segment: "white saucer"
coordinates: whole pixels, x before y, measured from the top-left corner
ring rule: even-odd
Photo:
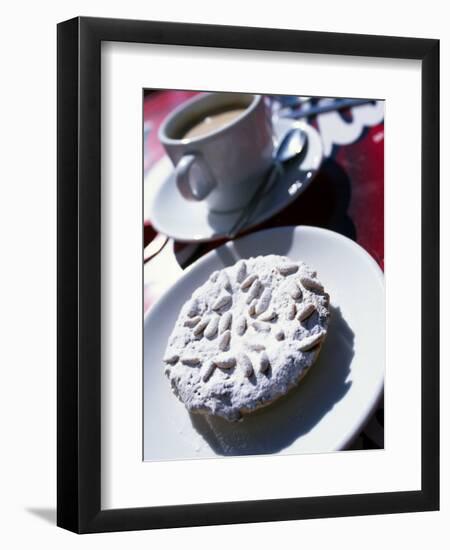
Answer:
[[[165,155],[147,175],[144,182],[144,218],[149,219],[157,231],[182,242],[209,241],[223,238],[239,217],[240,212],[229,214],[219,214],[209,212],[205,203],[186,201],[180,194],[175,184],[172,164]],[[276,214],[297,198],[309,185],[319,170],[323,156],[323,149],[320,135],[313,127],[303,122],[282,120],[274,121],[275,139],[279,140],[294,124],[304,130],[307,135],[307,148],[306,153],[299,163],[292,163],[267,192],[242,231],[261,223]]]
[[[384,387],[385,353],[384,282],[383,273],[370,255],[356,243],[337,233],[320,228],[301,226],[276,228],[257,232],[227,243],[210,252],[189,267],[153,306],[144,321],[144,435],[144,460],[186,459],[261,454],[286,454],[331,452],[344,449],[360,431],[375,409]],[[181,307],[213,271],[235,263],[238,259],[270,253],[285,255],[297,261],[303,260],[314,268],[330,294],[331,314],[328,334],[317,362],[299,386],[278,402],[235,424],[222,419],[190,415],[184,406],[173,394],[163,371],[162,359],[167,342]]]

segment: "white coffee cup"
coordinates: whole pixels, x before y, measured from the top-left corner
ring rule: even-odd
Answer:
[[[208,93],[194,98],[184,103],[169,114],[160,127],[159,138],[175,168],[175,179],[178,189],[184,198],[191,201],[205,201],[209,209],[218,212],[228,212],[241,209],[247,204],[266,175],[273,162],[273,136],[270,112],[263,96],[239,93]]]

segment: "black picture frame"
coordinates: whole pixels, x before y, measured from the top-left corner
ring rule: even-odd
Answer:
[[[57,94],[58,192],[57,330],[58,352],[57,392],[57,525],[78,533],[84,533],[345,516],[438,510],[439,506],[439,40],[302,31],[78,17],[58,24]],[[101,162],[100,131],[101,96],[100,89],[100,50],[102,41],[146,43],[410,59],[422,60],[421,146],[422,164],[422,212],[421,223],[422,231],[421,420],[421,490],[417,491],[332,496],[105,510],[101,510],[101,420],[100,416],[101,256],[100,204],[101,200],[100,171]]]

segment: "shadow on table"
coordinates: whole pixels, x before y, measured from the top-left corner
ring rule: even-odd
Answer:
[[[335,231],[353,240],[357,240],[356,228],[348,213],[352,192],[351,180],[343,167],[332,158],[327,158],[323,163],[317,176],[305,192],[298,197],[298,199],[262,226],[271,227],[287,225],[309,225],[321,227]]]
[[[309,432],[332,410],[333,406],[343,398],[351,386],[351,382],[347,381],[350,371],[350,367],[354,354],[354,334],[343,317],[339,308],[332,307],[329,333],[316,363],[302,382],[286,396],[273,405],[254,413],[238,423],[230,423],[218,417],[209,417],[191,414],[192,425],[218,455],[229,456],[267,454],[276,453],[292,444],[296,440]]]

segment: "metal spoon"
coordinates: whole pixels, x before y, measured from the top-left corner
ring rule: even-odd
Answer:
[[[287,132],[277,147],[274,156],[274,164],[262,185],[258,187],[255,193],[235,223],[227,233],[227,237],[231,239],[234,238],[250,219],[264,194],[274,183],[278,177],[283,171],[283,165],[297,157],[304,151],[307,143],[307,134],[298,127],[294,127]]]
[[[314,105],[310,107],[290,108],[288,107],[281,110],[278,114],[281,118],[295,119],[306,118],[334,111],[339,111],[339,110],[352,108],[369,104],[375,104],[374,100],[364,99],[338,99],[330,103],[323,105]]]
[[[301,153],[305,146],[307,138],[306,133],[298,127],[292,127],[285,135],[278,146],[275,153],[275,161],[278,162],[284,163],[292,159]]]

